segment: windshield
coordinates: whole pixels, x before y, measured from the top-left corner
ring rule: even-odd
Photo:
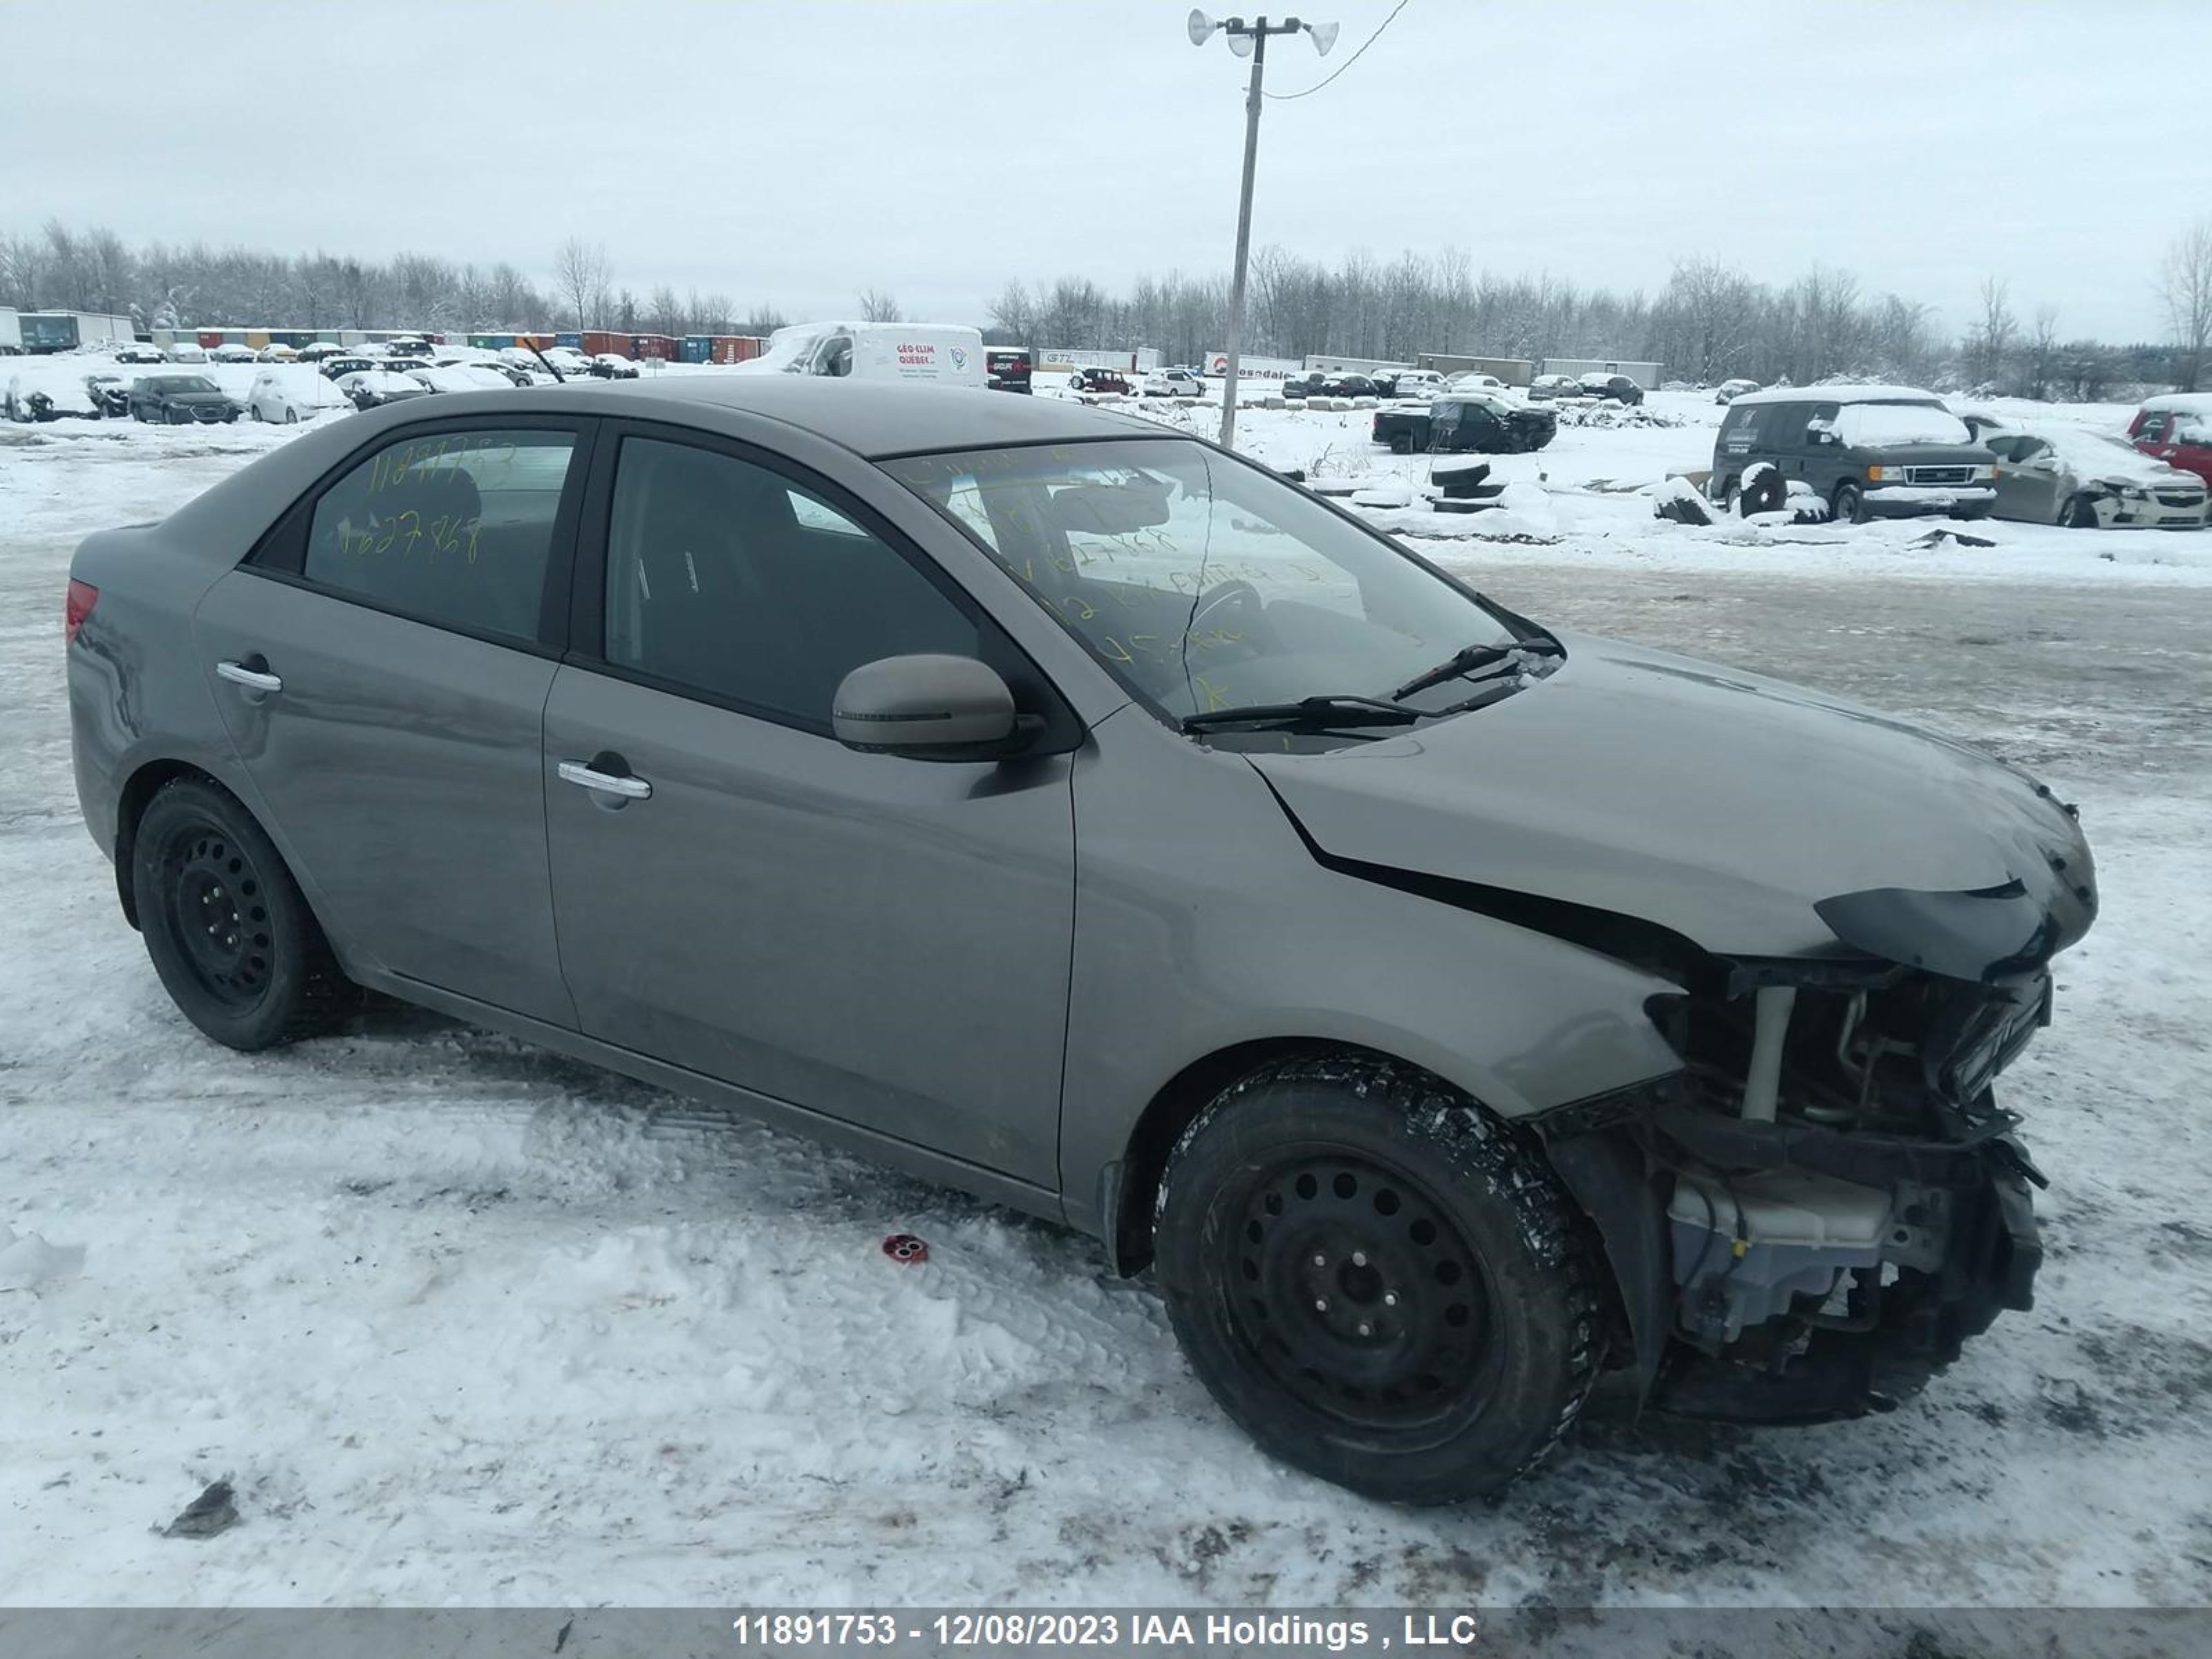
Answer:
[[[885,470],[943,513],[1012,574],[1134,693],[1171,718],[1329,695],[1382,697],[1465,646],[1511,644],[1514,635],[1468,593],[1263,469],[1183,440],[1138,440],[929,455],[884,462]],[[1454,701],[1449,689],[1422,703]]]
[[[1832,419],[1832,428],[1844,446],[1873,447],[1917,443],[1971,446],[1976,440],[1960,420],[1937,404],[1858,403],[1844,404]]]

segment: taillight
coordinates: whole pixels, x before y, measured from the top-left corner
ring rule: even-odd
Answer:
[[[87,617],[90,615],[99,598],[98,589],[87,583],[73,578],[68,583],[65,603],[65,645],[73,643]]]

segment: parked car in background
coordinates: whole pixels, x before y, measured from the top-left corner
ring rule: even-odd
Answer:
[[[1506,396],[1510,389],[1498,377],[1483,372],[1468,371],[1453,374],[1445,383],[1445,390],[1459,392],[1481,392],[1500,397]]]
[[[389,373],[409,374],[432,368],[433,364],[428,356],[405,355],[392,355],[374,363],[376,368]]]
[[[346,396],[312,364],[297,362],[264,366],[253,378],[246,404],[251,419],[259,422],[293,425],[327,410],[348,407]]]
[[[1401,398],[1425,398],[1446,388],[1445,378],[1436,371],[1415,368],[1372,377],[1381,395]]]
[[[242,343],[227,342],[212,349],[209,354],[210,361],[223,363],[246,363],[255,362],[258,349]]]
[[[331,359],[354,354],[351,348],[331,341],[318,341],[299,349],[298,355],[301,361],[320,364]]]
[[[540,368],[549,365],[563,377],[570,378],[588,376],[592,372],[592,358],[578,349],[556,345],[544,350],[544,364],[533,363],[532,368]]]
[[[131,415],[139,421],[175,424],[234,422],[240,407],[204,374],[162,373],[139,376],[132,385],[128,400]]]
[[[1097,395],[1127,395],[1131,389],[1128,380],[1119,371],[1103,368],[1081,367],[1073,371],[1067,385],[1072,392]]]
[[[1498,1492],[1554,1449],[1591,1397],[1779,1425],[1892,1411],[2005,1311],[2033,1306],[2033,1186],[1998,1076],[2053,1018],[2053,962],[2096,917],[2094,860],[2075,814],[2016,766],[1825,694],[1518,617],[1250,459],[1082,405],[931,388],[870,398],[825,381],[699,374],[625,391],[551,387],[324,425],[234,472],[158,523],[90,534],[73,555],[62,629],[77,802],[112,877],[52,860],[42,899],[85,927],[104,889],[185,1021],[229,1049],[258,1052],[340,1025],[363,987],[831,1143],[1099,1238],[1108,1275],[1151,1274],[1188,1362],[1223,1409],[1285,1462],[1384,1499],[1438,1504]],[[2038,1065],[2030,1097],[2062,1099],[2100,1057],[2075,1044]],[[95,1046],[137,993],[122,974],[71,1030]],[[1947,1433],[1931,1417],[1888,1455],[1913,1457]],[[220,1107],[222,1062],[190,1058]]]
[[[1521,453],[1544,448],[1556,434],[1558,417],[1553,411],[1511,403],[1486,392],[1446,392],[1429,400],[1425,407],[1407,404],[1377,410],[1370,427],[1371,441],[1386,445],[1395,453]]]
[[[323,357],[315,366],[326,379],[336,381],[349,374],[380,369],[382,366],[380,360],[356,353],[349,352]]]
[[[1185,368],[1172,367],[1149,371],[1141,377],[1141,390],[1145,395],[1196,398],[1203,398],[1205,387],[1202,381]]]
[[[120,346],[114,353],[113,359],[117,363],[136,365],[159,365],[166,361],[161,349],[149,343],[140,342]]]
[[[505,375],[490,368],[480,365],[456,365],[447,367],[434,367],[409,371],[411,377],[434,394],[511,389],[513,384]]]
[[[1640,404],[1644,399],[1644,390],[1630,377],[1616,374],[1593,373],[1582,375],[1577,382],[1580,395],[1607,399],[1626,405]]]
[[[0,411],[13,422],[41,422],[66,418],[100,418],[104,411],[92,392],[83,384],[19,376],[10,377],[0,398]]]
[[[1373,379],[1363,374],[1331,372],[1323,377],[1320,395],[1338,398],[1376,397],[1381,395]]]
[[[475,362],[471,366],[499,376],[513,386],[526,387],[538,384],[538,379],[530,373],[514,365],[498,359]]]
[[[1747,470],[1759,461],[1773,465],[1787,485],[1799,482],[1829,503],[1835,520],[1860,523],[1871,517],[1941,514],[1967,520],[1987,517],[1995,504],[1996,459],[1964,422],[1930,392],[1902,386],[1844,386],[1774,389],[1743,394],[1731,403],[1717,434],[1708,491],[1713,500],[1732,506]]]
[[[1725,380],[1716,388],[1714,401],[1717,404],[1727,404],[1743,394],[1759,390],[1759,384],[1753,380],[1737,378]]]
[[[384,404],[429,395],[429,389],[411,376],[380,369],[370,369],[346,374],[337,380],[335,384],[357,408],[364,410]]]
[[[126,417],[130,412],[131,377],[112,373],[96,373],[85,377],[85,388],[94,404],[94,412],[104,417]]]
[[[198,364],[209,362],[209,354],[206,349],[194,342],[179,341],[164,349],[163,360],[168,362],[184,364]]]
[[[1968,415],[1966,422],[1997,460],[1993,517],[2081,528],[2123,527],[2203,528],[2207,520],[2208,481],[2139,451],[2126,437],[2058,420],[2035,422]]]
[[[639,378],[641,369],[636,362],[618,354],[603,353],[593,356],[590,362],[589,374],[599,378],[617,380],[632,380]]]
[[[2157,396],[2146,401],[2129,427],[2129,435],[2138,451],[2212,483],[2212,392]]]
[[[1280,393],[1287,398],[1301,399],[1321,395],[1327,378],[1318,373],[1306,372],[1285,376],[1280,384]]]
[[[985,345],[979,330],[963,325],[899,322],[830,321],[789,325],[773,332],[762,356],[734,366],[743,374],[775,374],[986,388]]]
[[[300,354],[296,349],[288,344],[272,343],[260,349],[257,355],[257,361],[265,363],[290,363],[297,361]]]
[[[1545,374],[1534,377],[1526,392],[1527,398],[1536,400],[1553,400],[1582,395],[1579,383],[1572,377],[1559,374]]]
[[[1034,357],[1030,348],[985,348],[986,388],[1024,394],[1033,393]]]

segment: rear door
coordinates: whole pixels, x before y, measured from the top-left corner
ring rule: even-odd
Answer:
[[[830,700],[846,672],[879,657],[926,651],[981,656],[1007,676],[1025,707],[1039,694],[1036,672],[899,530],[826,481],[759,449],[661,427],[608,427],[579,568],[575,649],[556,678],[547,712],[545,759],[553,889],[566,977],[586,1034],[772,1097],[1054,1189],[1073,902],[1072,772],[1064,755],[1016,763],[933,763],[848,750],[830,734]]]
[[[312,491],[244,562],[211,588],[194,619],[194,637],[217,705],[263,805],[262,817],[348,958],[542,1021],[574,1025],[553,938],[541,765],[543,713],[565,635],[570,563],[593,422],[507,417],[410,427],[351,459]]]

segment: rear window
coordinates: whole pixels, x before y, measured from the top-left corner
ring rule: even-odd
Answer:
[[[318,586],[438,625],[526,639],[537,635],[557,513],[568,472],[574,437],[565,431],[495,429],[447,433],[406,439],[384,447],[347,473],[319,498],[313,511],[301,574]]]
[[[1858,403],[1844,405],[1834,418],[1834,430],[1845,445],[1855,447],[1875,447],[1918,443],[1963,446],[1973,443],[1972,434],[1960,419],[1936,404]]]

